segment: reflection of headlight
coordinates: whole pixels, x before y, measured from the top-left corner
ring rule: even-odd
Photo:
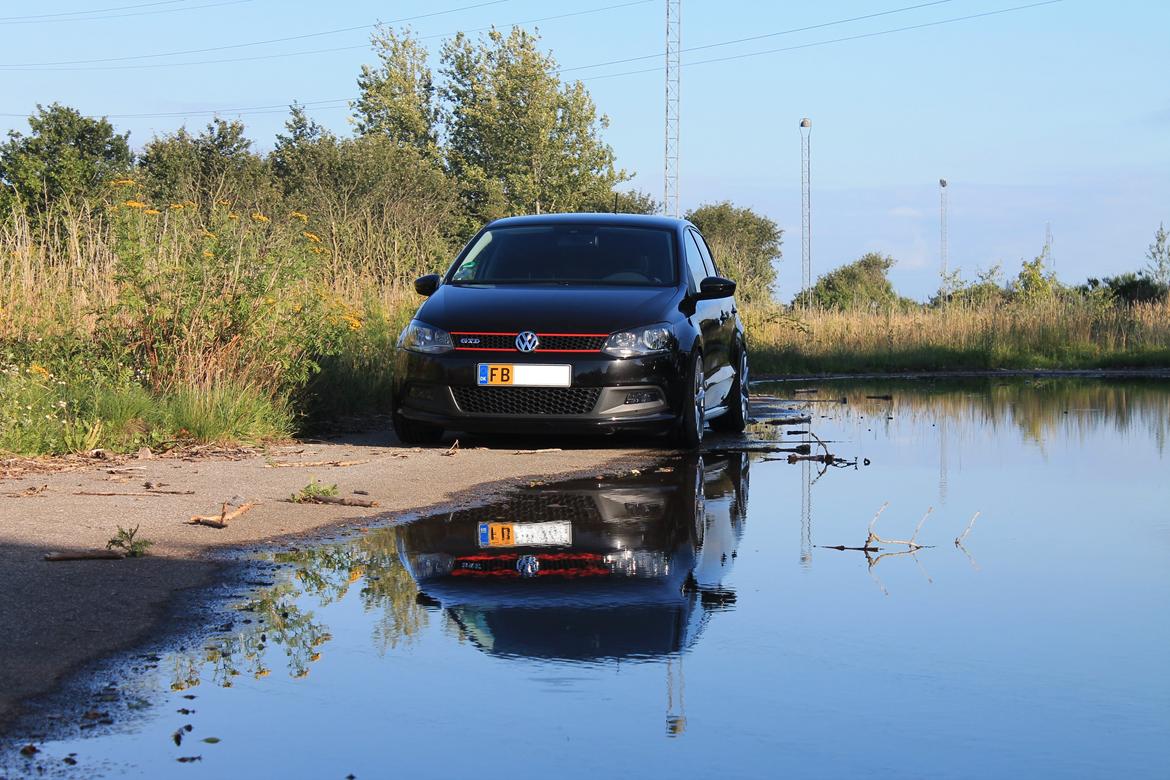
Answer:
[[[627,550],[622,552],[607,554],[603,560],[614,574],[643,578],[665,577],[670,574],[670,558],[663,552],[639,550],[633,551]]]
[[[417,320],[412,320],[401,334],[398,343],[398,347],[412,351],[432,354],[449,352],[453,349],[452,339],[447,332],[428,325]]]
[[[641,356],[669,350],[674,342],[672,331],[665,322],[635,329],[613,333],[608,338],[602,351],[608,355],[621,358]]]

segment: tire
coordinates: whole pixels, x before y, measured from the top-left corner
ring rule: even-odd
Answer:
[[[688,373],[691,378],[689,396],[684,396],[682,409],[673,434],[673,442],[679,449],[695,450],[701,445],[705,424],[705,382],[701,352],[695,351],[692,355]]]
[[[711,421],[712,428],[729,433],[741,433],[745,430],[750,414],[749,366],[746,348],[741,346],[739,350],[739,364],[736,372],[736,376],[728,400],[728,409],[726,413]]]
[[[441,440],[444,434],[443,428],[407,419],[396,411],[392,416],[393,429],[397,437],[402,444],[413,445],[436,444]]]

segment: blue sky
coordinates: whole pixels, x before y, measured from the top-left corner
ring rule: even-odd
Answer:
[[[938,286],[938,178],[950,181],[949,255],[967,274],[1001,262],[1008,274],[1039,251],[1050,223],[1056,271],[1066,282],[1138,268],[1159,221],[1170,223],[1170,2],[1064,0],[1053,4],[935,26],[683,68],[680,190],[684,208],[722,199],[752,206],[786,229],[779,295],[790,299],[800,278],[799,118],[813,118],[813,262],[816,275],[869,251],[887,252],[899,261],[891,276],[902,293],[922,299]],[[449,0],[311,3],[262,0],[47,0],[1,3],[0,128],[26,129],[23,119],[37,103],[60,101],[90,114],[107,115],[140,146],[154,134],[205,123],[213,111],[246,121],[259,149],[268,149],[286,114],[282,109],[239,112],[234,109],[327,101],[309,111],[319,121],[343,132],[359,66],[370,60],[365,25],[428,14],[409,23],[437,51],[442,34],[623,4],[616,8],[535,24],[570,78],[582,78],[612,123],[607,138],[637,186],[661,197],[663,87],[661,71],[606,77],[662,65],[660,58],[598,67],[578,67],[662,52],[663,0],[565,0],[561,2]],[[824,0],[814,3],[683,0],[683,49],[918,5],[928,0]],[[684,63],[861,35],[1024,5],[1029,0],[952,0],[885,16],[685,53]],[[234,47],[210,52],[73,65],[44,64],[211,48]],[[241,44],[292,36],[312,36],[254,47]]]

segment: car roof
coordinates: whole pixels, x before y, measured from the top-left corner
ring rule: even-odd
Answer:
[[[667,228],[676,230],[692,225],[689,221],[679,218],[655,215],[615,213],[558,213],[556,214],[528,215],[503,218],[491,222],[487,227],[505,227],[536,226],[566,224],[578,224],[635,227]]]

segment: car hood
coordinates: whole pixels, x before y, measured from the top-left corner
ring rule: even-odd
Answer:
[[[537,285],[486,285],[466,286],[444,284],[420,308],[417,318],[429,324],[449,331],[516,332],[523,330],[558,333],[606,333],[666,320],[668,311],[678,291],[673,288],[649,287],[614,287],[572,288]]]

